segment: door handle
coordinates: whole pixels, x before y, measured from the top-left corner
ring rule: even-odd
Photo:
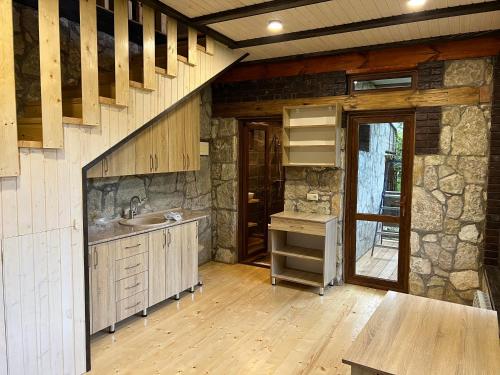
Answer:
[[[400,216],[403,217],[405,216],[406,204],[406,198],[403,194],[400,198]]]

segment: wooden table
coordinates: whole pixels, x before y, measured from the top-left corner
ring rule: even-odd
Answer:
[[[454,374],[473,375],[500,374],[500,351],[498,325],[496,312],[462,305],[394,292],[388,292],[381,304],[343,357],[343,362],[350,365],[352,375],[385,374],[402,374],[435,375]]]

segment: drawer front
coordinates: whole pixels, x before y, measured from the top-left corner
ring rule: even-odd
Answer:
[[[148,270],[148,253],[143,253],[134,256],[116,261],[115,266],[115,281],[118,281],[134,275],[136,275]]]
[[[116,282],[115,284],[116,292],[116,302],[122,300],[140,292],[144,291],[148,289],[148,272],[143,272],[143,273],[132,276]]]
[[[148,251],[148,235],[147,234],[141,235],[134,236],[119,240],[117,246],[115,259],[119,260],[125,258],[139,254],[144,253]]]
[[[325,225],[326,224],[314,222],[302,220],[279,218],[274,218],[273,216],[271,223],[271,229],[281,230],[285,231],[294,232],[324,236],[326,232]]]
[[[117,321],[120,321],[132,315],[141,311],[147,307],[147,291],[144,291],[127,298],[117,302],[116,307]]]

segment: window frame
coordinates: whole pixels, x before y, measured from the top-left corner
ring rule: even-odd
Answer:
[[[380,92],[387,91],[415,90],[417,86],[417,71],[413,70],[408,71],[404,71],[381,73],[359,74],[349,76],[349,94],[360,93]],[[361,90],[356,90],[354,86],[355,81],[362,81],[382,79],[399,78],[403,77],[411,77],[411,87],[381,88]]]

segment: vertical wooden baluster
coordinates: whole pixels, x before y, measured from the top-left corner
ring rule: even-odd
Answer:
[[[188,63],[191,65],[197,65],[198,63],[198,58],[197,39],[197,32],[194,28],[188,27]]]
[[[144,88],[154,90],[156,87],[155,58],[155,21],[154,10],[146,6],[143,6],[143,70]]]
[[[43,148],[63,148],[64,144],[64,139],[62,117],[63,115],[62,108],[60,49],[59,5],[59,1],[47,0],[38,0],[39,20],[39,32],[40,66],[41,94],[42,114]]]
[[[128,5],[127,0],[115,0],[114,5],[115,57],[115,66],[116,104],[126,106],[128,105],[129,91],[129,46],[128,23]]]
[[[211,37],[207,35],[206,36],[206,53],[210,55],[214,55],[214,47],[215,49],[214,43],[214,39]]]
[[[4,16],[0,26],[0,132],[0,138],[2,145],[0,148],[0,177],[19,175],[19,161],[17,141],[17,124],[15,83],[14,50],[12,6],[12,0],[2,0],[0,3],[0,13]]]
[[[81,55],[81,71],[82,93],[82,111],[83,123],[87,125],[100,125],[99,87],[98,68],[97,41],[97,25],[96,0],[80,0],[80,33]]]
[[[178,64],[177,57],[177,21],[171,17],[167,17],[167,75],[174,77],[177,75]]]

